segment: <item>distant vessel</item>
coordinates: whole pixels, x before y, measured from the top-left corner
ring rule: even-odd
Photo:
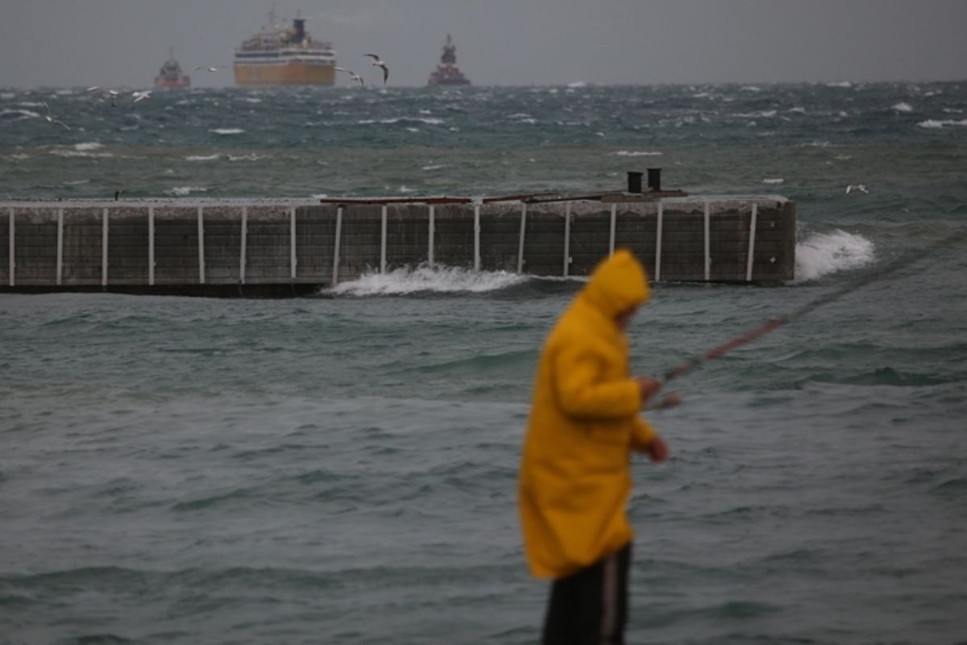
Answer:
[[[190,87],[190,77],[184,74],[180,65],[175,59],[173,53],[173,48],[169,49],[169,57],[164,63],[154,81],[154,88],[185,88]]]
[[[269,14],[269,25],[243,41],[235,50],[234,61],[234,72],[236,84],[244,86],[312,85],[330,85],[334,83],[336,59],[335,52],[330,42],[314,42],[305,28],[305,20],[299,17],[295,18],[291,29],[275,25],[275,17],[273,9]]]
[[[428,82],[428,86],[457,86],[470,85],[470,81],[465,77],[459,68],[456,63],[455,45],[452,44],[452,39],[448,33],[446,43],[443,48],[443,52],[440,62],[437,67],[430,75]]]

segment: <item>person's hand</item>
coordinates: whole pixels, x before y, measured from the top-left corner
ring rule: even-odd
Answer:
[[[660,463],[666,461],[669,455],[669,450],[668,446],[662,438],[656,435],[648,447],[647,451],[651,460],[656,463]]]
[[[647,402],[647,400],[661,389],[661,382],[656,379],[648,377],[640,377],[636,379],[639,386],[642,403]]]

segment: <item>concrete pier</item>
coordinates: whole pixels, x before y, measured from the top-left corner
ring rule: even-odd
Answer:
[[[0,202],[0,292],[92,291],[225,296],[280,296],[305,294],[371,272],[424,264],[453,266],[482,271],[500,270],[542,276],[583,276],[615,248],[628,247],[638,255],[654,281],[781,284],[792,279],[795,260],[795,205],[780,196],[692,196],[651,199],[520,201],[473,203],[310,203],[295,201],[185,201],[181,200],[24,202]]]

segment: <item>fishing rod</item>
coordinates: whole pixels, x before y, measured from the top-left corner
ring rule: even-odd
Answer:
[[[747,344],[784,325],[795,321],[822,306],[839,299],[872,283],[895,273],[913,264],[939,248],[967,239],[967,231],[960,231],[952,235],[931,244],[917,253],[913,253],[897,258],[880,269],[819,297],[782,316],[768,320],[763,324],[701,354],[694,355],[675,367],[665,372],[659,380],[659,389],[670,381],[681,377],[693,371],[709,361],[716,359],[737,348]],[[668,405],[667,398],[655,404],[654,409],[659,409]]]

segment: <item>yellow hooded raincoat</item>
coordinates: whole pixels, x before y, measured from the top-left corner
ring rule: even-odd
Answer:
[[[615,321],[616,315],[649,300],[647,274],[631,253],[621,249],[600,264],[547,338],[538,366],[519,479],[520,515],[528,563],[534,576],[560,578],[575,573],[627,544],[633,536],[625,509],[631,486],[629,467],[631,450],[646,450],[656,433],[639,415],[642,404],[639,385],[630,375],[627,340]]]

